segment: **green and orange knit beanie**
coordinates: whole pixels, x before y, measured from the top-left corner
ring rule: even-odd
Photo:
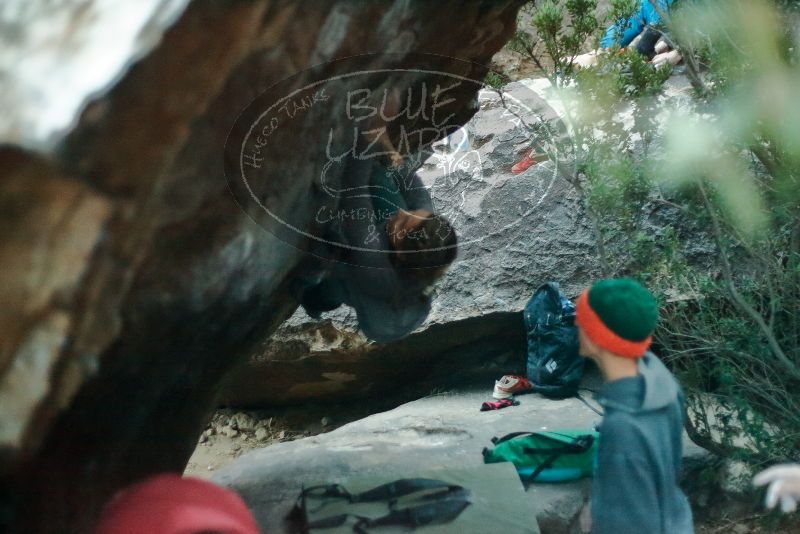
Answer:
[[[658,316],[658,306],[650,292],[636,281],[629,279],[609,279],[597,282],[581,294],[577,301],[576,312],[576,323],[595,345],[621,357],[636,358],[643,356],[651,344]]]

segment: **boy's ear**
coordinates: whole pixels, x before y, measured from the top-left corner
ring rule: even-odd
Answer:
[[[581,356],[588,357],[592,357],[596,355],[598,351],[598,347],[593,343],[580,327],[577,327],[578,332],[579,348],[579,352]]]

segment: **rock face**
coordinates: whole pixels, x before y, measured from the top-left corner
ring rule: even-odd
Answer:
[[[556,124],[564,109],[544,78],[511,83],[500,91],[483,89],[478,98],[480,109],[465,127],[466,137],[459,132],[453,135],[450,147],[436,147],[418,170],[439,211],[452,220],[459,234],[459,256],[439,283],[428,320],[406,339],[386,344],[371,343],[359,333],[354,312],[345,307],[323,315],[323,321],[313,321],[300,309],[257,351],[252,359],[232,373],[220,401],[233,406],[267,406],[313,399],[319,401],[380,398],[390,392],[401,392],[401,399],[471,380],[483,382],[510,372],[523,372],[525,339],[521,311],[535,289],[544,282],[557,281],[567,296],[574,297],[601,274],[596,253],[594,236],[575,189],[557,173],[550,162],[540,163],[515,176],[510,168],[526,154],[530,146],[529,126],[538,120]],[[665,226],[679,224],[691,260],[712,270],[714,249],[703,228],[689,228],[674,208],[656,199],[641,212],[641,230],[657,236]],[[675,75],[664,85],[663,106],[687,107],[692,91],[684,75]],[[622,272],[628,255],[614,253],[623,233],[605,243]],[[633,124],[631,105],[620,107],[622,123]]]
[[[342,148],[351,125],[328,109],[291,110],[293,122],[281,131],[281,143],[258,145],[259,172],[248,176],[262,210],[238,205],[230,194],[223,167],[237,164],[224,149],[229,132],[241,134],[238,114],[269,87],[290,91],[324,80],[334,80],[326,96],[336,99],[353,90],[374,90],[374,106],[382,94],[402,95],[424,83],[438,88],[449,74],[480,81],[490,58],[512,34],[520,1],[416,3],[402,0],[373,2],[153,1],[110,13],[101,2],[63,2],[51,23],[73,54],[45,47],[50,2],[12,2],[0,8],[0,20],[14,29],[0,54],[0,74],[9,81],[0,95],[6,114],[1,124],[0,170],[0,241],[2,304],[0,308],[0,529],[27,532],[87,532],[100,506],[118,488],[151,472],[182,469],[207,419],[221,381],[229,370],[251,354],[297,306],[285,290],[292,275],[315,268],[304,252],[310,246],[303,229],[326,230],[312,218],[321,198],[315,191],[323,162],[308,147]],[[454,126],[465,123],[473,113],[477,83],[454,85],[442,108]],[[39,64],[62,83],[63,102],[44,86],[54,81],[33,68]],[[38,98],[43,110],[55,109],[65,115],[41,121],[31,100]],[[270,227],[270,216],[295,229],[290,237]],[[330,185],[348,185],[340,170],[326,175]],[[408,143],[411,154],[439,133]],[[23,71],[14,55],[38,58]],[[373,73],[356,81],[339,75],[355,71]],[[421,64],[415,52],[436,53]],[[241,185],[229,187],[240,201]]]
[[[445,393],[424,398],[346,425],[329,433],[290,442],[276,444],[246,454],[219,470],[213,477],[214,481],[234,488],[243,496],[265,532],[286,532],[283,520],[294,503],[302,484],[318,483],[322,478],[334,484],[346,482],[348,476],[380,475],[389,481],[433,469],[456,469],[483,464],[482,449],[491,445],[491,438],[513,432],[561,428],[590,428],[601,418],[575,398],[555,401],[532,395],[519,396],[520,406],[480,413],[480,404],[491,397],[491,382],[482,390]],[[581,508],[589,496],[590,480],[556,484],[533,484],[527,489],[528,507],[517,512],[535,517],[542,534],[565,534],[573,532]],[[689,458],[704,457],[704,453],[686,437],[684,455]],[[600,378],[591,374],[586,385],[594,385]]]
[[[503,101],[495,90],[482,90],[479,96],[480,110],[466,126],[468,140],[459,151],[438,146],[418,171],[432,194],[436,209],[452,220],[459,233],[459,257],[439,283],[430,316],[420,329],[401,341],[387,344],[370,343],[358,332],[354,313],[345,307],[325,315],[322,322],[313,321],[299,309],[259,351],[251,361],[233,372],[221,401],[236,405],[263,405],[287,403],[303,399],[369,398],[407,383],[448,384],[451,378],[489,378],[524,369],[524,333],[521,310],[535,289],[546,281],[558,281],[567,295],[574,296],[597,275],[593,238],[575,190],[557,174],[550,163],[539,164],[514,176],[510,168],[525,155],[531,141],[524,124],[558,115],[543,97],[545,88],[541,80],[514,83],[503,89]],[[456,133],[453,145],[461,139]]]

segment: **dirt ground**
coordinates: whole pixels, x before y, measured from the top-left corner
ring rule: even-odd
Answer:
[[[282,441],[290,441],[298,438],[323,432],[333,428],[329,419],[321,420],[315,424],[309,421],[292,421],[292,417],[271,415],[261,412],[221,409],[215,413],[199,440],[196,448],[187,465],[184,474],[203,478],[210,478],[216,469],[248,451]]]
[[[210,478],[216,469],[251,450],[268,446],[274,443],[293,440],[330,431],[343,425],[375,413],[393,408],[411,399],[404,398],[387,398],[380,402],[345,404],[341,405],[327,403],[323,405],[309,403],[296,407],[277,408],[272,410],[244,410],[220,409],[215,412],[198,441],[196,448],[187,465],[184,474],[204,478]]]

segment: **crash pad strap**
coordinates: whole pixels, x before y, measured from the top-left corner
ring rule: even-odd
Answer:
[[[341,527],[350,517],[357,520],[353,527],[354,532],[366,532],[369,528],[391,525],[403,526],[412,528],[433,523],[444,523],[455,519],[470,503],[468,490],[462,486],[449,484],[439,480],[422,478],[400,479],[376,487],[358,494],[352,494],[339,484],[315,486],[303,489],[293,512],[302,515],[305,533],[312,529],[323,529]],[[332,498],[341,498],[353,503],[388,501],[389,514],[376,518],[369,518],[354,514],[340,514],[308,522],[306,498],[311,495],[319,499]],[[398,509],[395,504],[398,498],[418,492],[430,490],[440,490],[430,493],[426,493],[410,501],[419,504]]]

